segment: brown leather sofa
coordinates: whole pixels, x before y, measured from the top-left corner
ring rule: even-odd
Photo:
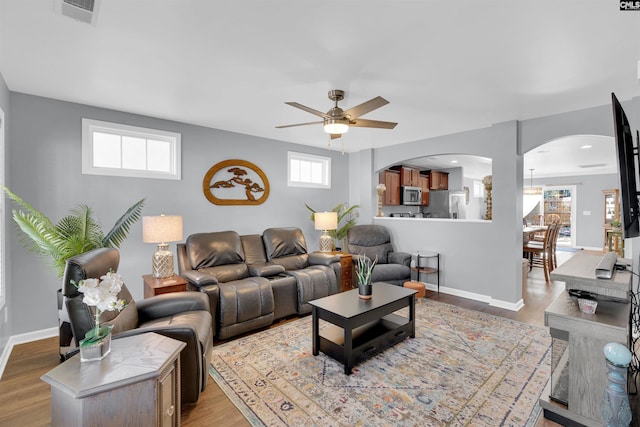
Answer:
[[[101,314],[100,322],[113,325],[113,339],[150,332],[154,332],[187,343],[180,355],[181,387],[181,403],[195,403],[206,386],[213,341],[213,334],[208,300],[204,295],[191,292],[184,292],[159,295],[136,302],[124,284],[117,298],[126,300],[126,307],[121,311],[107,311]],[[89,278],[99,278],[110,271],[116,272],[119,264],[119,250],[112,248],[100,248],[69,258],[66,264],[63,281],[63,289],[64,301],[76,346],[95,325],[94,308],[83,303],[83,294],[79,292],[74,284]],[[65,356],[72,357],[78,351],[73,351]]]
[[[208,296],[214,330],[218,339],[223,340],[247,332],[268,326],[277,320],[294,315],[301,315],[311,312],[309,300],[337,293],[340,288],[341,267],[337,256],[319,253],[308,253],[304,236],[299,228],[270,228],[261,235],[240,235],[234,231],[227,231],[192,234],[182,243],[177,244],[178,273],[188,281],[188,289],[204,293]]]

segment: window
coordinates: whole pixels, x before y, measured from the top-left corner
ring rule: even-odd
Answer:
[[[475,198],[484,198],[485,194],[484,184],[480,181],[474,180],[473,183],[474,189],[473,194]]]
[[[298,187],[327,188],[331,188],[331,158],[295,152],[288,152],[288,185]]]
[[[82,119],[83,133],[83,163],[82,172],[86,174],[171,179],[181,180],[180,156],[181,152],[181,135],[177,133],[86,119]]]

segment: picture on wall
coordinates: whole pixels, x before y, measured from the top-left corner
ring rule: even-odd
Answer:
[[[231,159],[217,163],[208,170],[203,180],[203,191],[206,198],[212,203],[218,205],[258,205],[264,203],[268,198],[270,189],[268,179],[264,173],[259,167],[252,163],[244,160],[235,159]]]

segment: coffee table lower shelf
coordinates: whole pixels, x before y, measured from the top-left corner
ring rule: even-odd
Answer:
[[[371,357],[403,340],[412,334],[412,326],[409,319],[395,314],[389,314],[378,320],[373,321],[353,329],[352,334],[352,346],[350,356],[344,346],[345,334],[343,328],[329,323],[320,333],[320,343],[319,350],[327,355],[340,362],[345,366],[345,373],[350,375],[353,366]]]

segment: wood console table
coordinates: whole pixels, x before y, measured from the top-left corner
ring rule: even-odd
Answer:
[[[607,343],[616,342],[629,346],[630,336],[629,322],[631,311],[631,302],[616,302],[600,299],[595,314],[585,314],[580,311],[577,298],[570,296],[565,290],[545,311],[545,325],[549,327],[552,339],[551,380],[538,402],[544,411],[545,417],[565,425],[603,426],[604,422],[600,413],[600,404],[607,382],[607,371],[603,348]],[[630,290],[632,276],[627,272],[616,272],[612,280],[602,279],[595,279],[595,267],[602,256],[582,254],[578,254],[551,273],[551,279],[565,281],[567,289],[596,290],[615,296],[624,295],[624,290]]]
[[[144,334],[112,340],[110,354],[100,361],[80,362],[80,356],[76,355],[45,374],[40,378],[51,385],[51,426],[126,425],[153,426],[180,426],[180,352],[187,344],[155,333]]]

